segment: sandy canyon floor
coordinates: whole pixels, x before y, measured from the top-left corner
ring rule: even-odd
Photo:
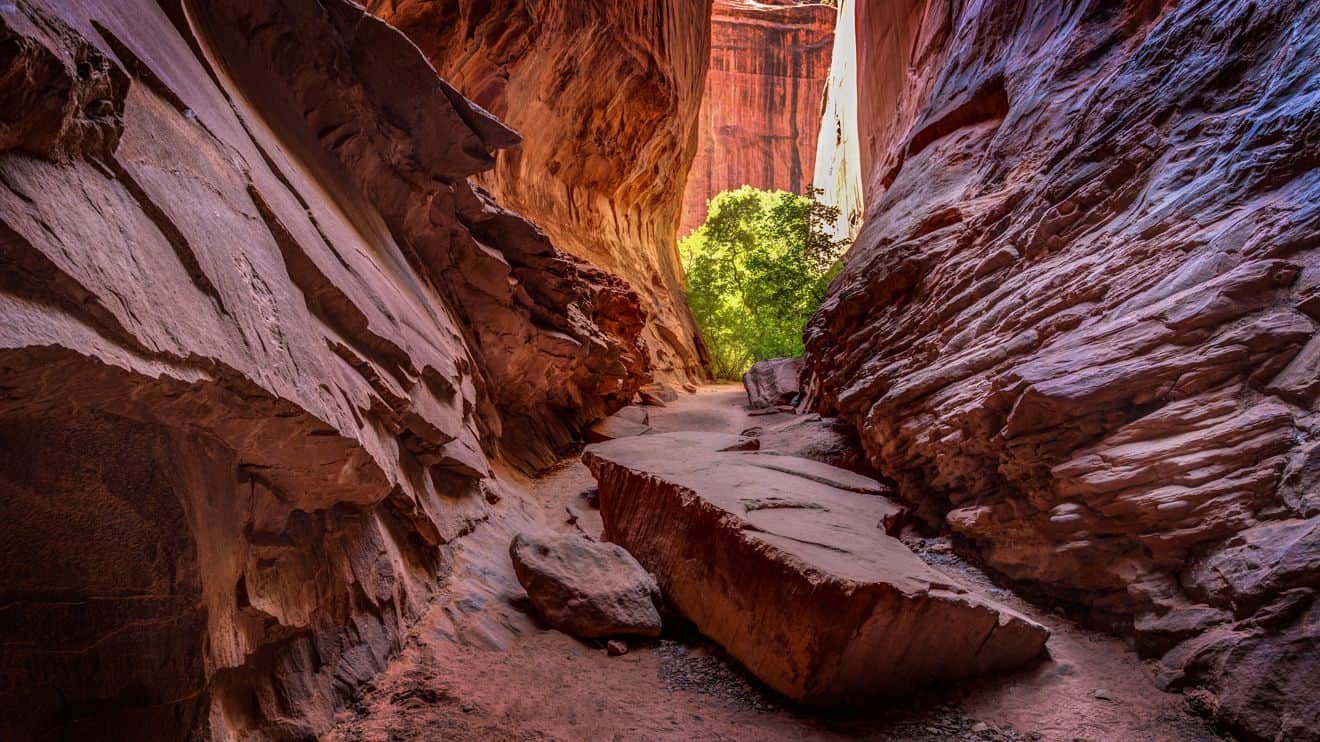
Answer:
[[[1147,667],[1120,640],[1083,629],[996,586],[973,566],[954,555],[940,539],[916,544],[925,559],[979,583],[1001,601],[1050,627],[1049,658],[1030,670],[927,693],[880,707],[828,714],[798,708],[762,688],[691,630],[656,642],[633,642],[627,654],[610,657],[602,644],[581,642],[537,623],[506,556],[510,535],[521,528],[542,528],[600,536],[603,524],[585,495],[595,484],[585,466],[573,458],[540,478],[523,482],[500,503],[509,516],[478,526],[454,560],[453,577],[426,617],[413,629],[400,656],[341,717],[329,739],[346,741],[427,740],[801,740],[813,739],[1148,740],[1212,740],[1220,738],[1188,708],[1183,697],[1156,690]],[[753,425],[770,426],[787,415],[749,417],[741,386],[710,386],[661,408],[648,408],[654,432],[693,430],[736,433]]]

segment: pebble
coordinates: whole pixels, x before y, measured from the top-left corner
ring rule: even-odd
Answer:
[[[626,654],[629,648],[626,642],[619,640],[609,640],[606,645],[607,654],[610,656],[618,656]]]

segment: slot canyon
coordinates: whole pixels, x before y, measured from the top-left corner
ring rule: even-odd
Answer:
[[[0,4],[0,732],[3,740],[1320,740],[1320,4],[1298,0],[146,0],[11,0]],[[714,379],[677,246],[719,193],[744,186],[801,193],[814,187],[850,244],[804,333],[805,357],[759,361],[737,385]]]

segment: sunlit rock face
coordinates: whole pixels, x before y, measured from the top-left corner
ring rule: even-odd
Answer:
[[[441,75],[464,94],[523,134],[523,145],[500,154],[495,169],[476,177],[502,204],[530,217],[563,249],[624,278],[640,296],[648,317],[645,335],[656,379],[672,382],[701,380],[704,350],[684,298],[675,241],[685,177],[695,149],[694,135],[708,57],[710,0],[607,0],[603,2],[546,2],[463,0],[370,0],[368,8],[405,32],[424,51]]]
[[[557,459],[585,423],[622,406],[647,375],[640,300],[620,279],[557,250],[538,228],[468,183],[519,136],[441,81],[406,37],[347,0],[219,0],[88,2],[34,0],[0,8],[0,522],[0,688],[0,737],[7,739],[310,739],[325,731],[359,685],[380,670],[447,570],[451,543],[490,515],[499,494],[492,467],[535,468]]]
[[[857,110],[858,50],[855,20],[857,14],[852,7],[853,0],[841,0],[834,39],[829,75],[826,82],[812,184],[819,191],[818,200],[839,210],[832,232],[835,239],[848,240],[854,239],[863,222],[864,208]]]
[[[794,0],[715,0],[713,12],[710,63],[698,133],[698,148],[684,196],[680,235],[686,234],[706,221],[707,200],[720,192],[745,185],[800,193],[812,182],[823,92],[830,67],[832,42],[837,14],[832,6]]]
[[[1320,335],[1320,5],[1294,2],[909,2],[852,4],[857,38],[857,118],[868,215],[858,241],[807,334],[809,375],[816,406],[858,424],[872,461],[927,513],[969,541],[993,569],[1136,630],[1143,651],[1163,657],[1167,687],[1205,686],[1203,702],[1241,733],[1268,738],[1308,738],[1317,729],[1320,638],[1317,453]]]

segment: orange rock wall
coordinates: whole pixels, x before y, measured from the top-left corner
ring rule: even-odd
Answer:
[[[816,407],[856,423],[871,459],[931,521],[951,529],[993,569],[1135,635],[1143,653],[1162,658],[1161,686],[1203,688],[1205,705],[1240,734],[1264,738],[1309,737],[1320,722],[1315,658],[1320,652],[1320,477],[1320,406],[1320,139],[1316,136],[1320,98],[1320,6],[1305,3],[1130,0],[1123,3],[908,0],[848,3],[857,34],[857,124],[866,206],[865,225],[823,307],[807,328],[809,393]]]
[[[504,205],[531,217],[563,249],[624,278],[637,291],[649,316],[645,333],[656,379],[677,382],[703,379],[701,342],[682,293],[681,271],[675,245],[681,195],[695,148],[695,130],[708,59],[710,0],[593,0],[589,2],[483,2],[475,0],[371,0],[368,8],[408,34],[425,52],[438,71],[468,97],[500,117],[524,137],[521,145],[500,154],[495,169],[477,178]]]
[[[684,235],[705,222],[707,200],[723,191],[745,185],[801,193],[812,181],[821,114],[821,103],[829,68],[837,13],[832,7],[820,4],[785,0],[716,0],[712,19],[710,63],[698,130],[698,147],[685,190],[679,234]]]

